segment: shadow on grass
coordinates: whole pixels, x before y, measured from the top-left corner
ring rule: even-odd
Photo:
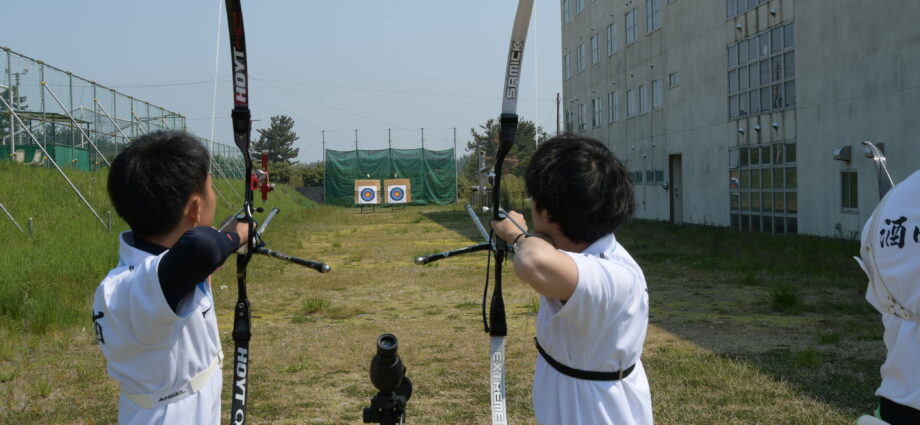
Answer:
[[[423,217],[462,237],[468,239],[471,243],[479,243],[483,241],[482,236],[465,208],[460,207],[460,209],[448,211],[428,211],[418,213]],[[492,218],[491,212],[483,212],[480,210],[477,215],[484,228],[489,231],[488,223]],[[530,223],[530,210],[526,211],[518,211],[525,215],[526,222]],[[458,248],[460,247],[446,247],[445,250]]]
[[[679,226],[635,219],[617,231],[618,240],[642,266],[648,280],[653,324],[712,352],[715,358],[749,366],[805,396],[823,403],[853,417],[871,410],[877,399],[873,394],[879,383],[878,369],[883,357],[879,316],[863,300],[865,277],[851,257],[859,251],[857,241],[794,235],[782,236],[736,233],[723,228],[685,225]],[[468,214],[463,210],[420,213],[424,217],[473,242],[478,242],[480,237]],[[795,299],[781,303],[780,295]],[[736,339],[749,339],[747,343],[738,344]],[[656,361],[649,359],[649,368],[655,367]],[[783,308],[793,300],[795,308]],[[684,374],[668,375],[682,379]],[[488,214],[480,214],[487,223]]]
[[[867,279],[851,257],[859,250],[858,241],[794,235],[784,236],[738,233],[722,228],[670,224],[636,220],[627,224],[617,232],[618,241],[630,252],[644,270],[649,284],[652,323],[711,351],[721,358],[750,365],[803,394],[853,416],[870,411],[876,402],[874,391],[880,382],[878,368],[883,360],[880,318],[863,298]],[[747,345],[730,340],[739,338],[751,339]]]

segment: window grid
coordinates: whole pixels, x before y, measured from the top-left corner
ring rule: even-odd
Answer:
[[[730,150],[729,173],[730,199],[730,225],[733,230],[773,233],[797,233],[797,186],[796,145],[794,141],[788,141],[756,146],[746,146]]]
[[[600,58],[599,53],[599,34],[596,34],[591,37],[591,54],[592,64],[597,64]]]
[[[636,42],[636,28],[637,24],[636,9],[629,10],[626,15],[626,26],[625,30],[626,36],[626,45]]]
[[[577,72],[583,72],[586,68],[585,47],[584,43],[578,46],[577,53]]]
[[[617,91],[613,91],[608,94],[608,122],[611,123],[618,121],[620,119],[619,114],[619,100]]]
[[[649,112],[648,91],[648,86],[643,84],[639,86],[639,94],[638,92],[639,100],[639,112],[640,114]]]
[[[636,115],[636,93],[634,89],[630,89],[626,91],[627,103],[627,117],[632,117]]]
[[[583,103],[578,105],[578,114],[579,124],[578,131],[583,132],[586,128],[586,123],[587,117],[586,108],[586,104]]]
[[[794,23],[783,26],[776,26],[731,45],[727,49],[728,66],[729,118],[733,119],[792,107],[796,104],[795,77]]]
[[[603,104],[602,100],[599,96],[598,98],[592,99],[592,127],[598,127],[602,124],[603,110]]]
[[[768,3],[769,0],[726,0],[727,18],[732,18],[758,6],[758,5]]]
[[[858,180],[857,171],[853,170],[843,170],[841,173],[841,207],[843,211],[858,211]]]
[[[662,108],[663,104],[662,87],[662,79],[653,80],[651,85],[652,87],[652,109],[655,110]]]
[[[567,80],[572,78],[572,66],[571,55],[567,53],[564,56],[564,65],[565,79]]]
[[[646,0],[646,25],[648,35],[661,27],[661,13],[660,0]]]
[[[671,88],[675,87],[679,85],[679,75],[678,71],[673,73],[669,74],[669,88]]]
[[[571,9],[570,0],[562,0],[562,11],[563,19],[564,23],[569,23],[571,20]]]
[[[584,0],[576,0],[576,15],[584,10]]]
[[[617,52],[618,48],[617,43],[617,22],[614,22],[607,26],[607,52],[608,56],[609,56]]]

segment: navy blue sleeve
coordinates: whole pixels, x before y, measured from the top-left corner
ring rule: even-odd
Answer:
[[[184,233],[172,248],[168,250],[161,260],[158,267],[158,276],[162,290],[167,301],[171,308],[175,312],[181,299],[193,291],[196,285],[204,280],[218,268],[240,245],[239,235],[235,232],[224,233],[209,227],[196,227]]]

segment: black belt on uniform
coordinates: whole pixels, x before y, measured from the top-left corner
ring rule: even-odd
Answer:
[[[614,381],[621,380],[629,376],[635,367],[635,364],[623,370],[611,372],[586,371],[572,368],[562,364],[550,356],[540,345],[536,337],[533,337],[538,351],[541,355],[554,369],[563,374],[577,379],[597,381]]]

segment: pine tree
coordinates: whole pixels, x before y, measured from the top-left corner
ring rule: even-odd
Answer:
[[[293,130],[294,122],[292,118],[285,115],[271,116],[271,123],[268,129],[258,129],[259,136],[259,140],[253,143],[253,149],[257,152],[266,152],[271,163],[284,163],[291,164],[293,159],[297,157],[299,153],[299,149],[293,147],[294,142],[299,138]]]

